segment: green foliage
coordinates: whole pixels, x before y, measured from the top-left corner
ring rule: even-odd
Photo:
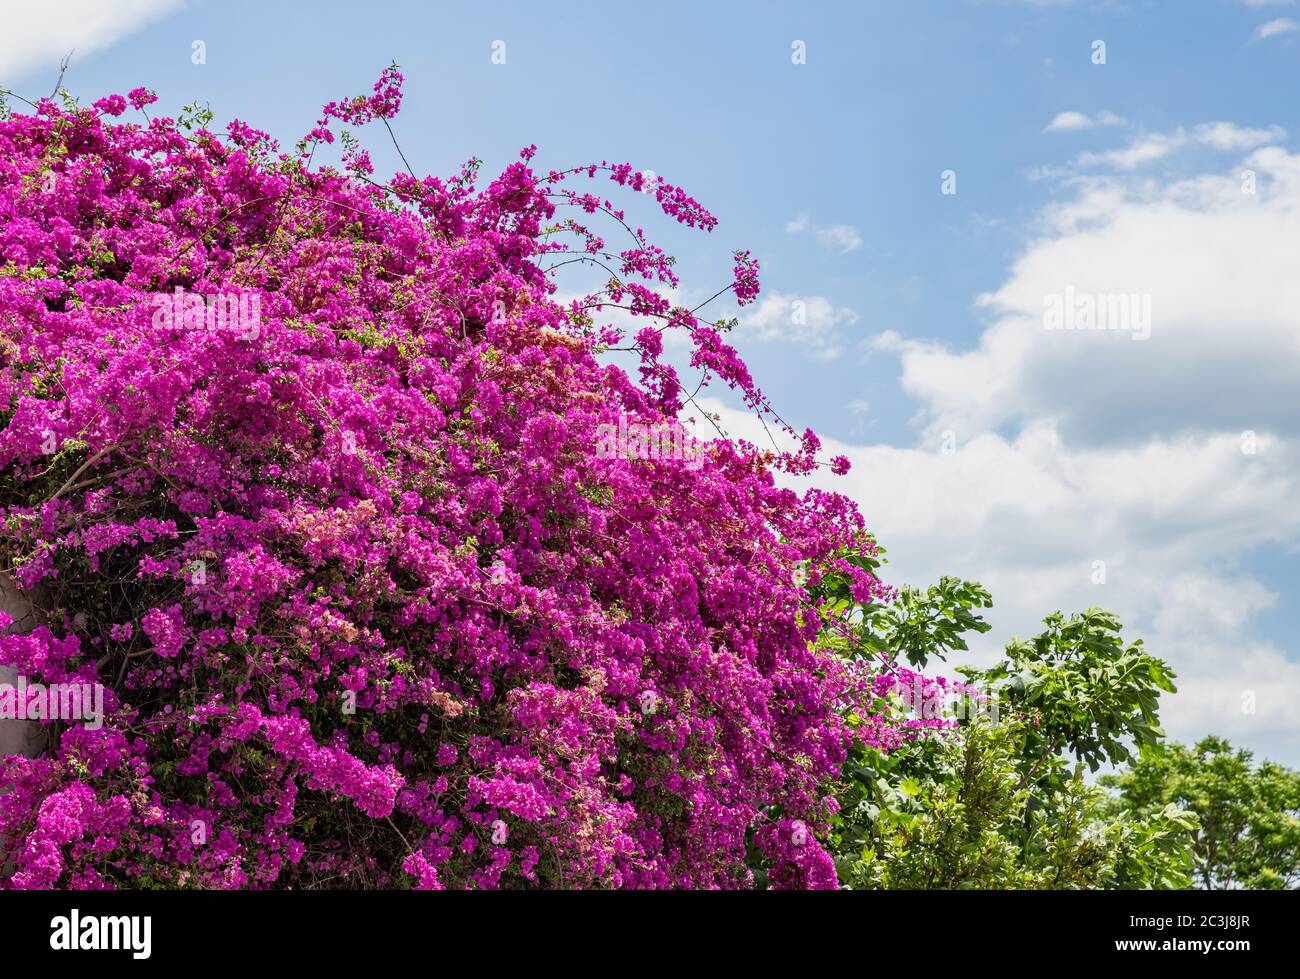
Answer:
[[[178,128],[191,133],[209,127],[215,117],[215,115],[208,104],[196,101],[185,105],[178,115],[176,121]]]
[[[864,846],[842,858],[838,868],[842,882],[853,888],[975,888],[1020,886],[1022,879],[1017,873],[1018,846],[1000,831],[1024,805],[1024,793],[1015,791],[1016,774],[1006,763],[1006,731],[995,725],[969,725],[966,738],[935,738],[922,743],[914,758],[897,752],[885,767],[890,770],[871,785],[872,809],[863,813],[870,820]]]
[[[888,605],[877,603],[864,610],[863,648],[870,653],[893,653],[917,667],[924,667],[932,656],[943,661],[950,652],[968,650],[963,634],[967,632],[986,633],[991,627],[973,610],[993,607],[989,592],[978,583],[945,576],[924,591],[910,587],[902,587],[896,600]]]
[[[1081,766],[1048,793],[1021,785],[1017,770],[1024,722],[997,723],[981,717],[963,728],[961,737],[938,740],[935,777],[901,777],[889,803],[878,812],[871,839],[838,867],[843,881],[853,888],[974,889],[1180,888],[1190,883],[1191,862],[1187,833],[1195,827],[1195,818],[1173,806],[1144,815],[1114,812],[1112,799],[1101,789],[1085,782]]]
[[[1197,880],[1204,889],[1242,888],[1287,889],[1300,884],[1300,773],[1269,762],[1254,766],[1252,752],[1234,749],[1223,738],[1207,737],[1191,748],[1173,742],[1156,751],[1149,751],[1128,770],[1099,780],[1117,791],[1116,811],[1143,815],[1172,805],[1186,808],[1196,814],[1200,822],[1192,837]]]
[[[1141,639],[1127,645],[1122,638],[1119,618],[1097,607],[1067,618],[1056,612],[1045,619],[1046,630],[1030,641],[1015,639],[1006,648],[1007,658],[980,678],[999,687],[1004,699],[1017,708],[1037,712],[1039,722],[1027,736],[1024,753],[1027,778],[1059,750],[1067,751],[1095,771],[1104,763],[1116,764],[1132,760],[1131,743],[1142,749],[1157,745],[1165,735],[1158,722],[1158,699],[1161,691],[1175,693],[1174,675],[1165,662],[1145,652]]]
[[[819,640],[824,647],[847,659],[877,664],[886,659],[924,665],[931,656],[942,660],[951,651],[968,649],[963,633],[988,631],[990,627],[975,610],[992,607],[990,595],[980,584],[949,577],[924,590],[904,586],[891,604],[876,602],[863,607],[853,600],[845,575],[828,573],[810,593],[823,603],[828,625]],[[833,845],[841,858],[841,879],[847,880],[846,871],[862,848],[871,844],[894,814],[907,810],[907,799],[918,795],[921,786],[940,777],[942,766],[940,741],[924,738],[893,754],[859,743],[851,748],[843,770],[844,779],[838,801],[841,809],[833,821]],[[849,555],[844,559],[874,575],[883,561],[865,555]],[[868,721],[850,710],[849,723],[859,727]]]
[[[841,882],[854,888],[1023,889],[1054,888],[1178,888],[1190,885],[1196,816],[1170,801],[1140,810],[1119,807],[1109,792],[1085,779],[1084,769],[1131,761],[1133,749],[1150,752],[1164,735],[1158,724],[1158,694],[1174,691],[1172,671],[1137,642],[1125,643],[1116,616],[1095,608],[1067,618],[1058,612],[1044,619],[1046,629],[1032,640],[1012,640],[1002,661],[987,671],[960,668],[968,681],[995,695],[995,711],[966,710],[957,728],[931,734],[891,752],[861,745],[846,762],[833,843]],[[918,666],[967,648],[965,634],[989,631],[979,611],[992,606],[988,592],[976,583],[946,577],[930,589],[903,589],[895,605],[852,609],[851,626],[828,630],[827,645],[852,660],[904,660]]]

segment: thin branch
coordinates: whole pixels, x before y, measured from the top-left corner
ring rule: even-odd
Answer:
[[[63,58],[60,64],[58,77],[50,98],[54,98],[59,92],[62,87],[63,80],[70,63],[71,58],[75,52],[75,47]]]
[[[107,454],[119,447],[116,443],[100,450],[85,461],[49,499],[47,503],[56,500],[71,487],[82,473],[97,462]]]
[[[381,120],[389,134],[393,144],[407,169],[409,175],[419,184],[419,180],[414,173],[413,169],[407,160],[386,117],[380,116]]]

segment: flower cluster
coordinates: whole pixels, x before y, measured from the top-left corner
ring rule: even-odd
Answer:
[[[889,657],[878,660],[858,660],[850,670],[855,678],[848,701],[854,709],[858,724],[857,735],[865,745],[888,752],[926,736],[956,730],[962,717],[972,710],[988,713],[996,711],[997,705],[984,690],[961,681],[941,676],[927,676],[902,666]]]
[[[41,629],[0,638],[0,661],[37,680],[105,684],[103,726],[55,725],[45,757],[0,759],[0,887],[745,887],[761,866],[780,887],[835,886],[835,871],[819,840],[834,808],[827,792],[852,738],[839,707],[852,678],[813,642],[820,619],[800,574],[866,547],[862,517],[844,497],[780,486],[779,472],[811,472],[819,442],[807,432],[787,454],[720,437],[701,444],[698,465],[597,451],[602,431],[628,417],[673,426],[690,399],[658,342],[667,329],[685,335],[693,367],[769,415],[770,407],[718,327],[665,303],[645,282],[675,282],[670,260],[635,228],[606,293],[563,306],[552,298],[561,253],[606,261],[603,239],[560,211],[624,220],[610,202],[567,185],[603,173],[630,191],[648,186],[663,213],[706,231],[717,221],[681,189],[611,164],[537,174],[530,149],[481,190],[474,161],[452,180],[401,174],[382,185],[286,151],[242,122],[222,134],[160,118],[120,121],[155,98],[141,89],[82,108],[43,101],[0,125],[0,559],[45,615]],[[154,313],[177,290],[197,296],[245,295],[258,309],[257,331],[194,329]],[[331,104],[310,140],[323,145],[332,125],[393,119],[402,97],[395,68],[365,97]],[[639,378],[599,357],[624,335],[598,319],[602,307],[624,303],[642,318]],[[757,262],[737,254],[735,299],[754,299]],[[862,597],[885,594],[874,577],[858,575]]]

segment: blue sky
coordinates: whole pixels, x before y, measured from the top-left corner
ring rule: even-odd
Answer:
[[[628,207],[680,262],[686,299],[710,294],[729,278],[731,249],[749,247],[762,261],[765,296],[734,334],[755,375],[788,420],[813,427],[854,460],[854,473],[829,485],[853,494],[890,552],[893,580],[925,583],[946,572],[982,579],[995,593],[995,642],[1032,630],[1043,613],[1098,604],[1115,609],[1185,680],[1168,714],[1171,733],[1187,740],[1212,729],[1280,760],[1300,764],[1300,507],[1300,245],[1300,6],[1286,0],[771,3],[372,3],[365,5],[128,0],[110,7],[79,0],[36,8],[4,2],[0,82],[26,95],[49,93],[61,55],[76,48],[66,85],[85,100],[144,84],[157,89],[165,112],[197,99],[290,141],[310,128],[322,102],[367,90],[380,68],[396,58],[408,79],[397,133],[416,169],[446,174],[474,154],[492,171],[535,142],[542,167],[626,159],[688,189],[722,220],[708,237],[656,222],[643,200]],[[1042,301],[1066,288],[1151,297],[1151,337],[1044,331]],[[396,164],[381,132],[364,134],[381,172]],[[722,398],[715,405],[742,434],[748,422]],[[956,171],[956,194],[940,193],[942,171]],[[505,41],[505,64],[492,63],[493,41]],[[204,42],[206,63],[192,63],[194,41]],[[806,63],[793,64],[792,45],[802,41]],[[1094,63],[1094,41],[1105,42],[1105,64]]]

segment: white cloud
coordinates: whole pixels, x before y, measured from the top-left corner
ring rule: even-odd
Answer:
[[[803,345],[815,359],[830,360],[839,356],[844,348],[838,327],[854,325],[858,319],[856,312],[846,307],[838,307],[823,296],[801,296],[779,292],[772,292],[765,295],[749,313],[740,318],[739,335],[763,341],[778,341]]]
[[[805,215],[787,223],[785,231],[791,234],[811,233],[822,247],[844,254],[855,250],[862,245],[862,237],[857,228],[846,224],[823,226],[814,225]]]
[[[1141,133],[1135,136],[1126,147],[1111,150],[1086,152],[1078,156],[1070,168],[1041,168],[1035,174],[1040,177],[1068,176],[1083,170],[1101,168],[1123,171],[1132,171],[1165,158],[1176,152],[1192,147],[1203,147],[1225,152],[1238,152],[1283,141],[1287,135],[1284,129],[1276,125],[1265,128],[1241,127],[1225,120],[1195,125],[1190,131],[1182,127],[1167,133]]]
[[[1295,430],[1300,423],[1300,399],[1294,397],[1300,366],[1300,210],[1300,156],[1272,146],[1257,151],[1227,173],[1203,175],[1166,184],[1138,178],[1098,178],[1082,183],[1078,195],[1044,212],[1043,233],[1014,264],[1005,283],[977,301],[994,318],[976,348],[957,352],[940,343],[884,336],[876,344],[901,354],[904,389],[922,402],[921,420],[928,431],[949,429],[968,434],[1041,417],[1054,417],[1070,439],[1139,439],[1151,434],[1224,426],[1236,430]],[[1044,316],[1049,300],[1069,294],[1150,297],[1150,337],[1135,343],[1136,331],[1046,330]],[[1256,194],[1247,193],[1246,170],[1254,174]]]
[[[1295,20],[1288,18],[1278,18],[1259,26],[1256,30],[1256,38],[1261,40],[1276,36],[1295,32],[1299,26]]]
[[[1300,666],[1272,644],[1230,641],[1190,646],[1187,651],[1198,665],[1185,670],[1176,696],[1169,698],[1162,717],[1169,731],[1178,731],[1182,740],[1191,740],[1201,733],[1216,733],[1280,761],[1296,764],[1296,732],[1300,730]]]
[[[1268,144],[1280,142],[1286,138],[1286,131],[1278,126],[1263,128],[1239,127],[1229,122],[1219,121],[1198,125],[1193,130],[1193,140],[1224,151],[1244,151]]]
[[[1045,128],[1044,132],[1054,132],[1075,131],[1093,128],[1099,126],[1115,126],[1122,125],[1125,120],[1121,117],[1107,111],[1101,111],[1094,117],[1090,117],[1080,111],[1069,110],[1057,114]]]
[[[919,401],[917,446],[824,443],[825,455],[847,454],[853,469],[844,479],[819,471],[817,484],[851,494],[888,552],[887,580],[926,585],[946,573],[982,580],[994,594],[993,631],[973,650],[975,662],[989,663],[1013,634],[1032,635],[1046,613],[1102,605],[1123,617],[1128,637],[1140,637],[1178,672],[1180,692],[1161,711],[1171,735],[1186,741],[1214,731],[1290,765],[1300,763],[1300,656],[1255,634],[1279,596],[1251,565],[1257,553],[1300,550],[1300,275],[1300,156],[1274,144],[1284,133],[1214,122],[1170,134],[1180,145],[1248,155],[1216,170],[1174,180],[1126,171],[1070,179],[1064,197],[1041,213],[1034,236],[998,287],[976,301],[987,328],[967,349],[887,331],[868,343],[869,356],[899,356],[902,388]],[[1080,292],[1150,295],[1151,336],[1139,343],[1126,331],[1049,331],[1043,326],[1044,299],[1069,287]],[[743,413],[722,411],[725,427],[757,443],[766,434]],[[864,442],[853,406],[843,429]],[[1104,562],[1105,582],[1093,583],[1097,561]]]
[[[1185,134],[1181,130],[1172,134],[1149,134],[1138,137],[1126,148],[1101,152],[1089,152],[1079,156],[1078,165],[1082,167],[1097,166],[1105,166],[1123,170],[1131,170],[1160,159],[1187,143]]]
[[[1091,128],[1093,124],[1092,120],[1082,113],[1072,110],[1059,113],[1055,116],[1044,131],[1065,131]]]
[[[993,631],[973,642],[971,655],[954,661],[989,665],[1012,636],[1039,632],[1043,615],[1100,605],[1122,616],[1127,638],[1140,638],[1179,673],[1180,694],[1165,699],[1162,715],[1171,736],[1185,741],[1216,732],[1290,763],[1300,762],[1300,666],[1277,647],[1248,636],[1255,615],[1276,604],[1276,594],[1239,568],[1237,560],[1262,543],[1300,544],[1300,449],[1276,437],[1255,457],[1242,456],[1236,435],[1226,433],[1151,439],[1139,446],[1098,448],[1069,445],[1050,421],[1030,422],[1013,438],[987,432],[958,439],[948,455],[937,438],[921,446],[852,445],[824,438],[824,454],[847,454],[853,467],[843,479],[820,473],[813,482],[854,497],[890,558],[883,575],[892,583],[930,584],[946,573],[981,580],[994,595]],[[730,433],[763,445],[768,435],[749,415],[710,404]],[[1095,584],[1096,561],[1104,561],[1105,581]],[[1248,693],[1254,697],[1255,714],[1241,711]]]
[[[57,3],[35,4],[21,0],[0,0],[0,83],[10,85],[27,74],[43,73],[52,88],[60,61],[74,49],[78,58],[103,50],[130,33],[180,6],[180,0],[115,0],[111,4],[98,0],[63,0]]]

